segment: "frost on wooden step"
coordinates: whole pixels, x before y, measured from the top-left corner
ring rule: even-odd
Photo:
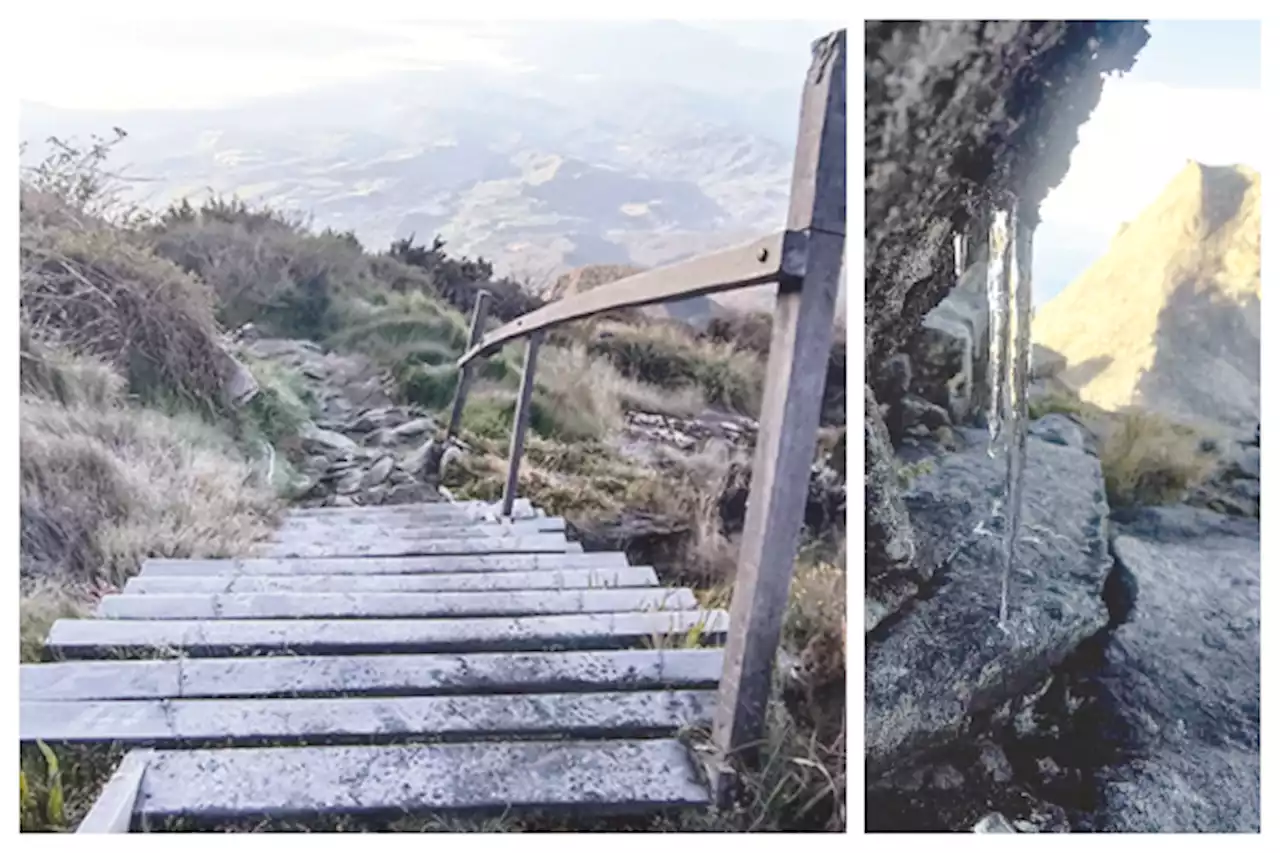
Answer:
[[[414,655],[361,655],[322,657],[195,658],[182,660],[78,661],[21,665],[20,696],[23,701],[319,696],[346,695],[428,695],[714,688],[721,674],[723,651],[717,647],[588,651]]]
[[[347,540],[389,538],[432,539],[485,538],[536,535],[540,533],[563,533],[566,529],[564,518],[547,518],[501,524],[444,524],[409,520],[390,522],[320,520],[304,522],[288,521],[273,533],[273,540],[295,542],[330,541],[337,537]]]
[[[264,653],[339,654],[414,652],[524,651],[631,648],[648,644],[666,635],[694,635],[704,643],[723,643],[729,614],[716,610],[485,618],[479,619],[208,620],[204,621],[167,620],[61,619],[52,626],[45,646],[52,655],[67,658],[107,658],[136,653],[180,653],[204,657]]]
[[[458,573],[620,568],[628,565],[626,554],[619,552],[594,552],[585,554],[516,554],[492,555],[424,556],[376,558],[345,557],[329,558],[171,559],[149,559],[144,562],[140,573],[142,577],[171,576],[286,575],[408,575],[434,573],[449,574]]]
[[[285,517],[334,518],[360,516],[401,516],[405,515],[438,518],[458,518],[472,520],[496,520],[501,518],[500,502],[490,503],[475,501],[453,503],[424,503],[344,507],[292,508]],[[512,520],[520,520],[538,517],[540,511],[532,507],[528,499],[517,498],[513,506]]]
[[[421,575],[306,575],[142,576],[131,578],[124,587],[124,594],[167,594],[292,592],[305,593],[355,592],[359,593],[468,592],[482,591],[629,588],[658,586],[658,580],[653,568],[637,566],[611,569],[578,569]]]
[[[634,812],[674,807],[709,806],[709,795],[690,751],[677,740],[613,740],[598,742],[526,742],[377,746],[312,747],[161,751],[151,760],[140,790],[136,810],[144,821],[178,817],[208,821],[248,818],[359,814],[368,815],[458,811],[559,810],[596,813]]]
[[[120,744],[187,747],[203,745],[362,743],[400,741],[412,737],[446,740],[563,736],[581,738],[670,736],[689,726],[709,726],[714,691],[683,691],[414,697],[246,699],[190,699],[138,701],[20,702],[20,742]]]
[[[200,594],[104,595],[96,611],[101,618],[144,620],[267,619],[309,619],[438,618],[596,613],[660,610],[676,611],[697,609],[698,601],[690,589],[654,588],[604,590],[535,590],[421,593],[380,593],[370,592],[314,593],[276,592],[241,594]]]
[[[256,554],[266,557],[359,557],[431,555],[473,555],[519,553],[565,553],[568,543],[563,534],[544,534],[445,539],[420,539],[390,537],[376,541],[364,540],[345,542],[339,532],[332,537],[308,543],[283,544],[263,543],[255,547]]]

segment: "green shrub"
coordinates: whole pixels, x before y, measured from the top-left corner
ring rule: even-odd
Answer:
[[[251,321],[269,335],[321,339],[339,327],[336,311],[341,301],[377,287],[366,256],[354,236],[332,232],[311,233],[303,222],[267,208],[250,208],[241,202],[212,199],[195,208],[185,201],[169,208],[147,232],[155,252],[205,281],[219,297],[219,320],[232,329]]]
[[[440,365],[409,364],[396,373],[402,397],[407,402],[430,409],[437,410],[450,406],[456,391],[460,371],[452,364]]]
[[[295,371],[276,362],[254,360],[246,364],[259,384],[259,393],[236,414],[242,426],[252,440],[262,439],[274,446],[289,445],[296,439],[305,423],[310,420],[314,412],[315,402],[300,375]]]

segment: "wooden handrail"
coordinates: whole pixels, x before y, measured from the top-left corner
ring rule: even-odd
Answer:
[[[732,804],[735,761],[753,762],[765,731],[765,714],[801,528],[835,318],[836,295],[843,264],[846,206],[846,33],[842,29],[815,41],[804,87],[786,230],[745,245],[644,272],[541,307],[487,334],[457,361],[459,368],[517,338],[529,338],[513,430],[503,502],[503,516],[510,515],[530,412],[538,347],[547,328],[611,310],[652,304],[778,281],[752,475],[735,576],[724,667],[718,689],[711,732],[715,755],[711,774],[717,802],[724,808]]]
[[[635,307],[758,285],[777,281],[784,275],[784,254],[793,255],[794,240],[784,241],[785,232],[779,232],[743,245],[636,274],[571,297],[558,300],[526,314],[489,333],[458,360],[457,365],[462,368],[478,356],[490,354],[505,343],[560,324],[621,308]]]

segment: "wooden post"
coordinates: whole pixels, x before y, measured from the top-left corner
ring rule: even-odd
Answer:
[[[457,434],[466,400],[473,368],[473,364],[469,362],[460,369],[445,440],[446,444]],[[484,336],[484,325],[487,315],[490,294],[484,290],[479,290],[476,295],[469,335],[468,352],[476,346]]]
[[[754,761],[764,734],[766,708],[803,518],[832,335],[836,296],[843,257],[845,225],[845,32],[840,30],[813,43],[813,59],[804,90],[783,261],[783,276],[779,283],[752,478],[738,560],[724,664],[711,734],[716,747],[715,794],[723,806],[732,799],[732,760]]]
[[[529,422],[537,357],[544,333],[540,331],[529,336],[522,373],[520,392],[517,401],[511,438],[506,482],[504,488],[502,504],[502,517],[509,518],[512,514],[516,494],[519,468],[523,452],[526,432]]]

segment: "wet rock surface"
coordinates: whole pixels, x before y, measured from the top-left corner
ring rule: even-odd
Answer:
[[[1260,823],[1259,756],[1260,660],[1260,528],[1256,521],[1230,518],[1192,507],[1149,508],[1117,517],[1113,546],[1118,568],[1128,589],[1131,607],[1107,644],[1097,679],[1117,760],[1097,772],[1098,803],[1094,829],[1124,832],[1258,832]]]
[[[965,428],[958,432],[966,447],[955,453],[937,453],[932,467],[918,474],[905,489],[903,499],[914,530],[917,574],[931,577],[918,596],[868,634],[866,682],[866,759],[869,780],[919,761],[965,737],[991,713],[1042,683],[1081,643],[1108,624],[1102,590],[1112,562],[1106,546],[1107,507],[1098,460],[1080,450],[1029,438],[1022,527],[1011,583],[1008,633],[997,624],[1000,590],[998,526],[991,521],[991,504],[1003,488],[1004,466],[986,455],[984,432]]]

